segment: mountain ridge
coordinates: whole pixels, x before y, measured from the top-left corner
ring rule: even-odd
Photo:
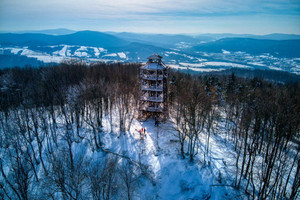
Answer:
[[[105,33],[92,31],[81,31],[66,35],[57,35],[57,36],[45,34],[37,33],[24,33],[20,34],[12,33],[0,33],[0,44],[5,45],[34,45],[32,46],[39,45],[58,45],[62,44],[75,45],[98,46],[105,47],[116,46],[120,46],[128,44],[129,42],[111,35]]]
[[[267,53],[281,57],[300,57],[300,40],[274,40],[264,39],[242,38],[225,38],[211,42],[198,45],[192,48],[192,50],[199,51],[204,51],[220,53],[224,50],[238,52],[238,51],[245,52],[253,54],[260,54]]]

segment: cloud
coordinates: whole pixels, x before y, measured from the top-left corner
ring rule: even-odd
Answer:
[[[99,24],[103,26],[110,27],[114,26],[123,27],[126,23],[128,26],[140,23],[167,21],[171,22],[176,27],[176,23],[184,21],[191,24],[198,24],[204,20],[210,21],[212,25],[225,20],[230,19],[232,22],[259,16],[267,16],[271,18],[274,16],[282,16],[281,19],[286,19],[293,15],[293,24],[295,24],[300,15],[300,0],[294,0],[221,0],[154,0],[150,1],[146,0],[65,0],[43,0],[39,1],[33,0],[1,0],[0,5],[0,29],[17,28],[29,26],[41,27],[47,25],[55,26],[55,24],[66,27],[75,26],[79,27],[85,25],[89,27]],[[266,20],[262,18],[262,21]]]
[[[269,14],[271,13],[300,14],[300,7],[299,0],[242,0],[244,1],[236,0],[185,0],[154,0],[150,1],[146,0],[81,0],[73,1],[75,0],[44,0],[40,1],[32,0],[1,0],[1,11],[8,11],[16,14],[20,13],[25,14],[35,13],[40,14],[42,13],[47,14],[63,13],[68,14],[89,17],[87,16],[112,17],[120,17],[126,15],[132,16],[135,15],[151,15],[187,16],[204,15],[229,15],[259,13]]]

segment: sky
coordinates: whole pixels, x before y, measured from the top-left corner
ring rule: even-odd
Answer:
[[[256,34],[285,33],[300,34],[300,0],[150,0],[152,1],[144,0],[0,0],[0,31],[14,31],[37,30],[61,28],[65,28],[75,30],[85,30],[127,32],[152,33],[223,33]]]

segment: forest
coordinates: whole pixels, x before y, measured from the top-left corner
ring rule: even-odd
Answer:
[[[58,66],[15,68],[0,70],[0,199],[121,199],[136,199],[135,192],[140,185],[141,179],[149,179],[152,184],[157,183],[150,168],[141,162],[128,157],[119,152],[113,152],[107,149],[104,140],[106,133],[111,134],[117,139],[120,134],[127,134],[138,114],[140,88],[139,69],[141,65],[132,63],[96,64],[88,66],[83,63],[66,63]],[[196,75],[170,70],[168,85],[168,121],[173,124],[172,128],[178,140],[176,144],[180,150],[178,154],[180,158],[196,165],[199,159],[204,166],[209,166],[211,162],[211,137],[219,134],[215,126],[224,121],[226,129],[226,143],[231,144],[233,148],[232,152],[235,156],[235,169],[234,180],[230,186],[240,191],[249,199],[299,199],[300,188],[300,83],[279,83],[267,81],[260,78],[239,78],[233,73],[229,75]],[[75,145],[87,148],[91,155],[88,160]],[[97,160],[93,152],[102,152],[104,156]],[[201,150],[198,146],[205,146]]]

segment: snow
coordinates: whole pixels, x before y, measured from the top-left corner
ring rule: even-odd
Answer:
[[[268,66],[269,69],[274,70],[280,70],[281,72],[282,69],[278,67],[270,66]]]
[[[47,46],[51,48],[55,48],[60,45],[53,45],[51,46]]]
[[[227,67],[244,68],[252,68],[251,66],[234,63],[222,62],[213,62],[209,61],[211,62],[194,63],[182,63],[184,62],[178,63],[181,65],[187,67],[193,67],[193,68],[209,66],[222,66]]]
[[[263,58],[268,58],[270,56],[265,55],[261,55],[258,57]]]
[[[99,47],[101,48],[98,48],[100,52],[107,52],[107,50],[103,48]]]
[[[199,64],[192,64],[184,63],[180,63],[180,64],[185,66],[186,67],[179,66],[181,65],[178,65],[174,64],[176,65],[170,64],[168,65],[169,67],[175,69],[186,70],[188,69],[193,71],[202,72],[207,72],[222,71],[226,69],[224,68],[199,68],[203,66],[204,65]]]
[[[99,50],[100,49],[95,47],[93,48],[95,52],[95,56],[98,57],[99,57],[101,51]]]
[[[187,54],[182,54],[183,56],[192,60],[195,59],[194,57],[186,55]]]
[[[61,63],[65,58],[61,56],[52,56],[48,54],[44,53],[37,52],[27,49],[23,49],[22,53],[20,54],[22,55],[33,58],[35,58],[40,61],[47,63],[51,63],[52,62],[57,63]]]
[[[217,200],[236,195],[237,192],[231,187],[214,187],[211,185],[221,185],[217,182],[216,177],[219,171],[223,172],[227,172],[228,168],[224,163],[223,160],[227,160],[228,163],[232,162],[232,158],[227,151],[223,151],[225,146],[215,139],[212,139],[211,143],[212,155],[215,159],[212,162],[211,166],[205,166],[200,163],[196,164],[182,159],[179,155],[179,145],[176,141],[177,139],[174,135],[176,134],[172,128],[174,126],[171,122],[167,122],[159,126],[158,128],[154,126],[154,121],[150,119],[150,120],[143,122],[135,121],[128,136],[124,136],[122,137],[139,139],[139,135],[138,130],[142,127],[146,128],[146,136],[144,140],[142,146],[144,150],[142,154],[142,162],[151,166],[158,184],[155,187],[156,195],[161,199],[201,199],[208,195],[212,195],[211,198]],[[127,146],[123,139],[121,149],[126,149],[131,151],[131,153],[139,148],[134,148],[128,149],[128,146],[133,145],[133,141]],[[140,188],[143,190],[147,190],[150,188]],[[138,141],[135,145],[139,144]],[[157,132],[159,137],[157,138]],[[160,147],[158,151],[158,146]]]
[[[37,53],[31,50],[27,49],[23,49],[22,53],[20,54],[23,55],[33,55],[37,54]]]
[[[175,46],[178,48],[188,48],[193,47],[187,42],[178,42],[180,43],[176,43]]]
[[[101,52],[106,52],[107,50],[103,48],[99,47],[101,48],[97,47],[92,47],[90,48],[94,49],[95,55],[96,57],[100,57],[99,56]]]
[[[95,56],[98,57],[99,57],[100,53],[99,49],[95,47],[93,48],[95,52]]]
[[[298,75],[300,74],[300,69],[295,67],[293,68],[291,68],[292,73],[294,73]],[[282,70],[282,69],[281,68],[281,70]]]
[[[144,179],[137,191],[134,199],[176,199],[180,200],[193,199],[204,199],[210,196],[210,200],[232,199],[239,195],[239,191],[230,186],[233,175],[230,166],[223,163],[233,163],[234,155],[230,154],[231,149],[223,143],[221,135],[212,136],[211,141],[212,158],[210,167],[200,162],[201,158],[201,153],[195,158],[195,162],[191,163],[188,159],[182,159],[179,153],[179,145],[177,141],[176,132],[174,129],[174,124],[170,121],[160,124],[158,128],[154,126],[154,120],[150,119],[142,122],[134,119],[130,131],[125,134],[119,134],[115,131],[111,132],[109,123],[109,119],[105,118],[104,125],[105,134],[102,141],[105,145],[105,149],[127,156],[136,161],[140,160],[143,164],[148,165],[153,173],[153,178],[154,184]],[[85,152],[85,157],[94,159],[98,159],[100,153],[94,152],[82,144],[75,144],[78,146],[73,150],[84,149],[79,151]],[[146,136],[142,140],[138,131],[143,127],[146,129]],[[222,184],[218,182],[218,173],[221,172],[223,177]],[[116,123],[117,117],[113,115],[113,121]],[[116,128],[117,124],[112,125]],[[239,199],[243,199],[241,195]],[[221,131],[224,128],[220,127]]]
[[[206,62],[206,65],[213,66],[225,66],[229,67],[244,68],[252,68],[252,67],[245,65],[235,63],[219,62]]]
[[[196,58],[198,62],[202,62],[207,61],[207,59],[201,58]]]
[[[235,156],[231,147],[224,143],[224,137],[225,129],[223,124],[218,125],[215,129],[219,131],[219,135],[212,135],[211,140],[211,165],[208,166],[201,162],[202,155],[201,151],[195,158],[195,162],[191,163],[188,159],[182,159],[179,154],[180,150],[180,146],[177,141],[176,132],[174,129],[174,124],[170,121],[160,124],[158,128],[154,126],[154,120],[149,119],[145,122],[134,120],[129,132],[125,134],[120,134],[118,139],[116,133],[105,134],[104,140],[105,148],[118,153],[128,156],[134,160],[139,160],[144,164],[149,166],[153,173],[155,185],[144,182],[137,192],[139,198],[133,199],[177,199],[181,200],[192,199],[204,199],[210,196],[210,200],[232,199],[238,196],[240,199],[244,199],[237,190],[230,186],[233,180],[234,174],[234,165],[230,166],[230,163],[234,163]],[[138,131],[143,127],[146,129],[146,136],[142,140]],[[111,131],[107,120],[103,127],[108,133]],[[217,180],[220,172],[222,175],[222,181]],[[201,142],[205,142],[205,137],[203,134]]]
[[[46,63],[60,63],[64,61],[65,59],[62,57],[56,56],[40,55],[30,55],[27,57],[30,57],[37,58],[37,59]]]
[[[204,63],[186,63],[180,62],[179,64],[183,66],[187,67],[191,66],[189,67],[203,67],[207,65],[203,62]]]
[[[222,49],[222,53],[225,54],[230,54],[230,51],[229,51]]]
[[[179,55],[179,53],[172,51],[166,51],[167,54],[172,54]]]
[[[227,69],[224,68],[216,68],[218,69],[214,68],[188,68],[191,70],[201,72],[207,72],[222,71]]]
[[[124,52],[120,52],[118,53],[117,53],[120,58],[125,59],[126,59],[126,54]]]
[[[195,157],[194,162],[190,162],[188,158],[184,159],[180,156],[180,147],[176,133],[175,126],[171,120],[164,123],[160,123],[159,127],[155,127],[153,118],[146,121],[133,120],[132,125],[129,131],[125,133],[118,133],[118,119],[117,112],[114,112],[112,117],[113,124],[111,129],[108,116],[104,116],[103,127],[104,131],[101,136],[105,149],[126,156],[135,161],[139,161],[144,165],[148,166],[153,174],[153,181],[143,178],[134,196],[133,200],[148,199],[174,199],[178,200],[197,199],[224,200],[222,199],[247,199],[248,197],[242,194],[237,190],[232,187],[235,175],[235,164],[236,155],[233,144],[226,140],[226,134],[227,130],[225,126],[224,113],[222,113],[219,121],[214,124],[214,130],[216,134],[211,133],[210,142],[210,152],[207,158],[209,162],[203,163],[203,151],[207,136],[206,129],[201,132],[199,138],[199,152]],[[83,155],[86,159],[94,161],[98,163],[100,168],[106,154],[100,151],[94,151],[91,147],[89,139],[92,134],[90,129],[83,126],[80,130],[80,135],[86,136],[84,140],[78,143],[74,142],[71,147],[75,155]],[[67,99],[70,101],[77,98],[79,94],[78,88],[72,86],[68,91]],[[61,127],[61,134],[63,135],[65,130],[63,117],[57,117],[58,128]],[[146,129],[146,136],[142,139],[138,131],[143,127]],[[3,157],[1,150],[0,152],[1,159]],[[4,170],[8,170],[7,166]]]
[[[116,53],[113,53],[104,55],[106,57],[116,57],[118,55]]]
[[[258,62],[247,62],[247,64],[259,66],[263,66],[261,67],[267,66],[265,64]]]
[[[87,47],[86,46],[82,46],[78,49],[76,50],[80,51],[87,51]]]
[[[17,54],[24,49],[18,48],[12,48],[11,51],[11,53],[16,54]]]
[[[81,46],[81,47],[77,49],[74,53],[75,56],[82,57],[88,57],[88,53],[84,51],[87,51],[87,47],[83,46]]]
[[[66,52],[66,54],[69,58],[71,55],[71,50],[68,49]]]
[[[63,47],[60,51],[56,51],[52,53],[55,54],[65,57],[66,56],[66,52],[68,55],[69,51],[68,53],[67,51],[68,47],[68,45],[62,45]]]
[[[184,70],[188,68],[185,67],[181,67],[180,65],[172,64],[168,64],[169,67],[175,69],[179,69]]]
[[[234,53],[241,54],[245,54],[247,53],[242,51],[238,51]]]

